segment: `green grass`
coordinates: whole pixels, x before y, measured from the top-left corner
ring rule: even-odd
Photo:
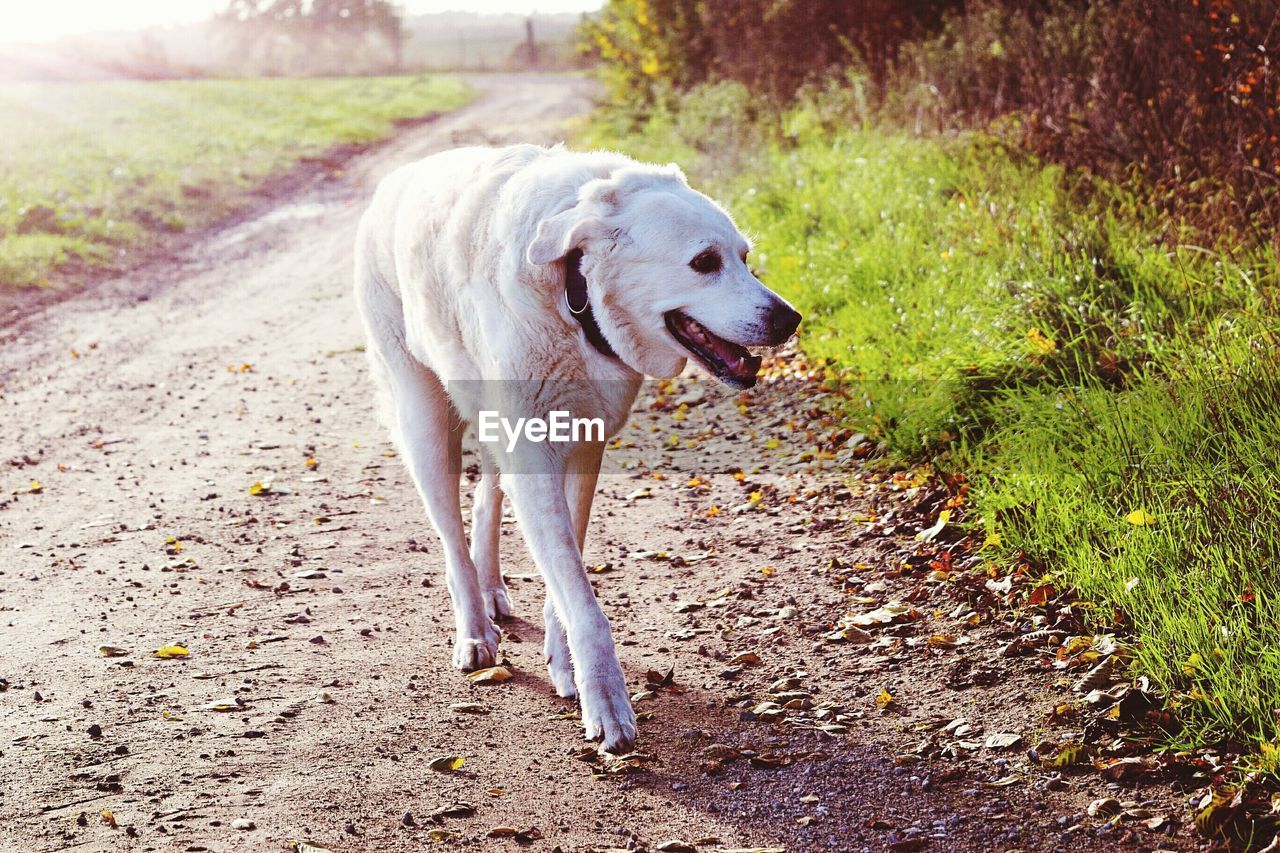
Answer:
[[[179,232],[209,224],[245,202],[264,178],[338,145],[370,143],[391,134],[396,121],[459,107],[470,97],[466,84],[448,77],[386,77],[378,78],[9,84],[0,85],[0,300],[5,289],[56,285],[62,272],[114,266],[136,250],[153,246]]]
[[[652,160],[677,159],[718,194],[757,240],[756,262],[766,281],[806,314],[800,345],[810,356],[832,359],[854,383],[857,403],[847,412],[852,426],[880,437],[891,457],[964,474],[973,485],[966,520],[979,535],[998,533],[1010,563],[1023,555],[1097,604],[1100,620],[1126,619],[1136,641],[1136,666],[1169,691],[1185,724],[1179,742],[1270,744],[1280,733],[1280,516],[1280,338],[1276,304],[1280,267],[1273,253],[1200,247],[1117,187],[1082,185],[1059,169],[1023,162],[986,138],[924,139],[878,129],[834,129],[804,109],[782,117],[788,133],[773,142],[728,118],[721,127],[697,115],[734,116],[732,88],[697,94],[680,114],[660,113],[636,128],[600,119],[588,135]],[[1154,525],[1133,525],[1128,516],[1139,509],[1155,519]]]

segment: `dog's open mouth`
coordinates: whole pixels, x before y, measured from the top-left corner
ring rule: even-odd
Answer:
[[[664,317],[668,329],[675,339],[691,353],[707,369],[720,380],[736,388],[745,389],[754,386],[761,363],[761,358],[750,353],[745,347],[719,337],[692,318],[680,311],[670,311]]]

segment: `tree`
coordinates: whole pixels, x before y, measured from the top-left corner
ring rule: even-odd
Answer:
[[[332,67],[345,71],[365,66],[400,68],[405,37],[400,10],[388,0],[228,0],[227,6],[216,18],[225,30],[230,33],[238,49],[252,61],[256,59],[273,72],[289,70],[281,66],[297,63],[312,71]],[[391,54],[390,62],[379,60],[388,48]]]

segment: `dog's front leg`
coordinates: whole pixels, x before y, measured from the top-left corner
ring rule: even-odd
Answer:
[[[603,442],[581,444],[571,456],[569,468],[565,476],[566,494],[574,527],[579,553],[585,556],[585,542],[589,519],[604,448]],[[568,697],[576,695],[572,662],[565,629],[560,622],[549,589],[544,609],[545,638],[544,651],[550,677],[558,695]]]
[[[566,497],[563,464],[558,469],[505,477],[503,483],[534,559],[545,578],[554,610],[566,633],[587,738],[602,738],[604,750],[616,753],[632,750],[638,729],[607,619],[596,599],[582,561],[573,520]]]

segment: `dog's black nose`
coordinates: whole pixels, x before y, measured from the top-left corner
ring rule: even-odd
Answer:
[[[802,318],[800,314],[785,303],[781,303],[770,311],[767,320],[771,343],[775,345],[783,343],[794,334]]]

